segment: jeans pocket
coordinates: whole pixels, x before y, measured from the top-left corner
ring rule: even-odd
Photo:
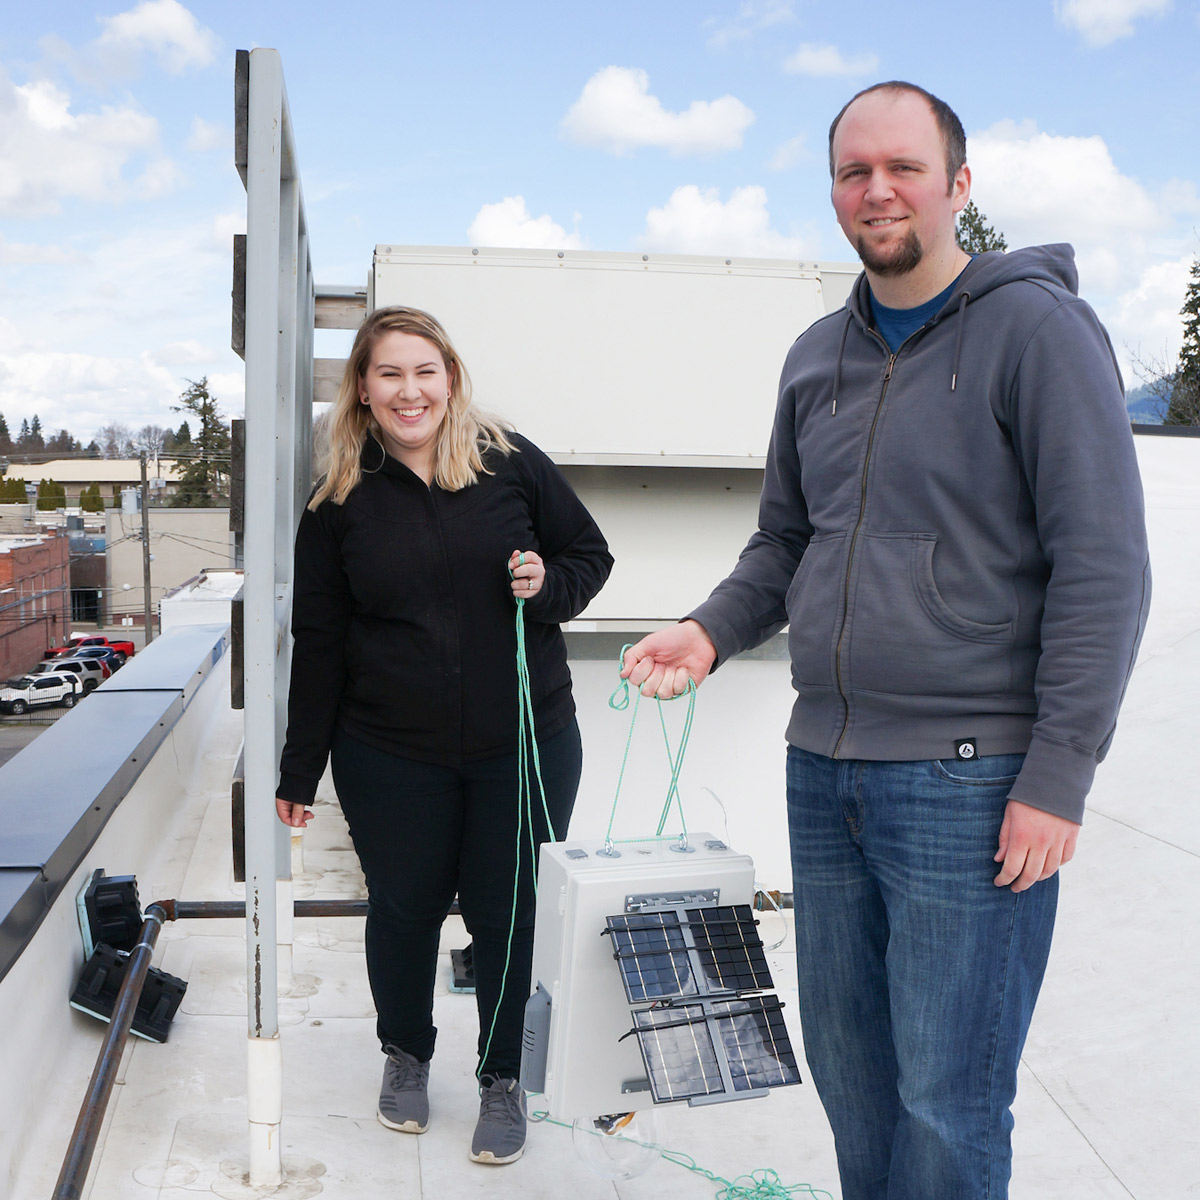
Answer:
[[[933,767],[940,778],[948,782],[965,786],[992,787],[1012,784],[1018,776],[1025,758],[1024,752],[995,755],[987,755],[967,760],[954,759],[934,760]]]

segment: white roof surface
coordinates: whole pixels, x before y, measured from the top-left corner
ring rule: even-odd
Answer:
[[[1099,772],[1076,859],[1065,869],[1055,948],[1022,1063],[1016,1113],[1013,1200],[1180,1200],[1200,1192],[1200,1042],[1197,916],[1200,911],[1200,743],[1195,726],[1200,704],[1200,470],[1200,442],[1141,437],[1139,447],[1149,502],[1156,594],[1151,623],[1131,682],[1113,751]],[[361,920],[323,919],[297,923],[293,974],[280,998],[284,1061],[283,1159],[288,1178],[273,1196],[361,1200],[384,1195],[437,1200],[462,1196],[597,1200],[711,1200],[720,1185],[664,1159],[639,1178],[615,1184],[591,1173],[572,1151],[570,1131],[551,1125],[532,1126],[525,1157],[513,1166],[485,1169],[466,1159],[475,1116],[473,998],[448,992],[449,963],[443,956],[435,1005],[440,1044],[431,1075],[432,1128],[420,1138],[388,1131],[374,1117],[381,1066],[363,960]],[[168,1045],[133,1042],[127,1051],[89,1194],[99,1200],[194,1200],[195,1195],[262,1196],[246,1186],[246,973],[241,921],[169,924],[155,962],[190,983]],[[786,1185],[811,1184],[815,1195],[839,1196],[831,1138],[813,1087],[807,1082],[760,1100],[664,1112],[662,1144],[727,1179],[770,1166]],[[229,876],[229,790],[212,768],[177,819],[198,835],[187,845],[164,835],[162,852],[187,899],[224,899],[242,894]],[[324,782],[295,880],[296,897],[359,895],[362,881],[328,781]],[[760,882],[781,887],[776,847],[783,795],[767,791],[730,807],[731,844],[758,859]],[[31,1150],[13,1200],[49,1195],[85,1081],[44,1098],[45,1155]],[[601,731],[614,668],[598,662],[573,668],[591,769],[607,778],[625,734]],[[793,953],[788,940],[769,956],[794,1038],[799,1043]],[[701,786],[723,752],[719,727],[695,738],[688,766]],[[611,798],[611,780],[580,800],[586,825]],[[458,919],[448,920],[442,953],[469,940]],[[784,918],[763,914],[762,933],[769,943],[784,933]],[[240,726],[230,714],[220,737],[235,747]],[[778,722],[780,752],[784,714],[770,710],[758,719]],[[714,693],[709,711],[725,711]]]

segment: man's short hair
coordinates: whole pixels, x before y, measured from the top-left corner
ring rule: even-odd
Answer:
[[[878,91],[908,92],[921,96],[928,104],[938,126],[942,139],[945,153],[948,188],[952,188],[955,177],[966,161],[966,137],[961,121],[949,105],[923,88],[909,82],[892,80],[875,84],[860,91],[845,104],[834,119],[829,130],[829,168],[832,179],[835,171],[833,144],[835,133],[842,118],[853,103],[864,95]]]

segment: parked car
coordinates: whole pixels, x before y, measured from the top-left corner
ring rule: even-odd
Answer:
[[[117,654],[112,648],[97,646],[93,647],[83,647],[52,661],[64,661],[68,659],[97,661],[105,664],[110,674],[114,673],[123,665],[124,659],[119,659]]]
[[[29,708],[59,704],[67,708],[73,707],[82,689],[79,681],[74,675],[67,673],[49,673],[40,675],[29,675],[10,680],[7,686],[0,690],[0,710],[19,715],[24,713]]]
[[[49,648],[45,654],[46,658],[65,656],[85,647],[109,647],[119,658],[118,665],[122,665],[127,658],[133,656],[135,649],[133,641],[124,640],[110,640],[107,636],[98,634],[76,634],[67,638],[62,646]]]
[[[83,695],[90,692],[107,678],[105,663],[91,659],[67,658],[46,660],[38,664],[29,671],[29,675],[43,675],[53,673],[65,673],[73,675],[81,681]]]

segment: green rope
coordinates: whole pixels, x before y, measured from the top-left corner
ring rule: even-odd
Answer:
[[[557,840],[548,808],[540,767],[540,758],[536,738],[530,676],[527,657],[524,614],[525,598],[516,596],[515,603],[516,662],[518,693],[517,810],[514,880],[504,966],[502,972],[499,992],[483,1053],[476,1071],[476,1079],[481,1079],[483,1066],[489,1052],[504,997],[510,963],[517,910],[523,836],[527,830],[534,894],[537,895],[537,847],[534,829],[530,767],[531,763],[550,840]],[[522,552],[517,565],[524,565],[525,557]]]
[[[688,701],[687,711],[677,753],[673,753],[663,711],[663,699],[655,696],[671,775],[662,812],[653,838],[627,838],[618,840],[629,843],[642,841],[677,840],[686,846],[687,830],[678,783],[694,717],[696,688],[694,681],[689,678],[687,691]],[[605,849],[611,851],[614,844],[612,831],[642,694],[637,689],[630,718],[626,742],[605,837]],[[618,712],[629,709],[629,681],[621,678],[608,699],[609,707]],[[677,803],[681,824],[681,833],[678,838],[662,839],[661,835],[673,802]],[[618,670],[623,669],[625,653],[633,644],[625,644],[618,655]],[[676,695],[667,701],[678,699]]]
[[[699,1175],[714,1184],[722,1185],[715,1194],[715,1200],[789,1200],[793,1197],[807,1197],[813,1200],[833,1200],[832,1193],[805,1183],[785,1185],[775,1170],[769,1168],[757,1169],[749,1174],[740,1175],[731,1181],[700,1165],[690,1156],[680,1151],[660,1149],[659,1154],[663,1160]],[[569,1130],[573,1128],[572,1124],[549,1117],[548,1111],[529,1111],[529,1121],[536,1123],[547,1123]],[[628,1138],[626,1140],[649,1149],[655,1149],[651,1144]],[[596,1137],[606,1136],[596,1130]]]

